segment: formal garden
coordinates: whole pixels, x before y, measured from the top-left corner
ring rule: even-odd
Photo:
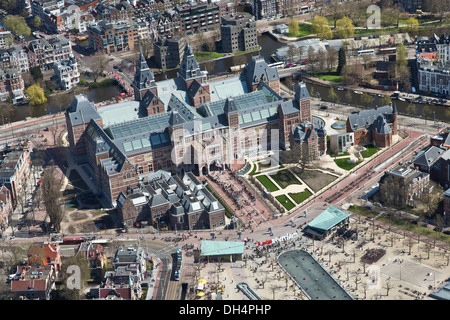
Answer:
[[[253,167],[248,176],[249,181],[262,191],[266,199],[278,209],[282,213],[293,209],[308,199],[315,193],[327,186],[339,177],[336,175],[332,174],[316,169],[307,169],[301,168],[295,165],[291,165],[287,167],[283,165],[271,165],[270,159],[255,161]]]

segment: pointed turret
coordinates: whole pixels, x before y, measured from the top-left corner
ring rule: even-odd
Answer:
[[[201,83],[202,74],[198,64],[193,53],[192,47],[190,45],[188,41],[187,41],[180,68],[178,74],[185,82],[188,89],[193,80],[197,79]]]
[[[139,58],[137,62],[134,80],[133,85],[135,92],[135,98],[140,101],[144,96],[147,91],[151,89],[156,90],[156,85],[154,75],[151,71],[142,52],[142,47],[140,50],[140,54]],[[158,92],[153,92],[156,94]]]
[[[172,110],[170,115],[169,122],[170,126],[172,127],[176,127],[182,125],[185,121],[178,112],[179,111],[173,110]]]
[[[235,112],[237,112],[237,108],[235,104],[233,99],[230,97],[228,98],[227,98],[225,103],[224,110],[225,114],[229,114]]]

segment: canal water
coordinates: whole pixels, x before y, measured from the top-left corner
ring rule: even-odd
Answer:
[[[405,115],[424,118],[425,114],[424,109],[427,105],[429,107],[430,111],[428,115],[428,120],[435,120],[442,122],[450,122],[450,112],[447,113],[448,107],[440,105],[432,105],[417,103],[413,103],[406,101],[401,101],[396,99],[392,99],[392,102],[396,104],[399,113]],[[381,98],[377,96],[373,96],[373,101],[367,104],[361,100],[362,94],[357,94],[352,90],[348,91],[348,90],[341,91],[335,90],[338,97],[337,103],[352,105],[358,108],[365,109],[374,108],[377,106],[382,106],[380,100]],[[310,91],[312,90],[313,95],[326,102],[332,102],[329,96],[329,92],[330,88],[326,86],[314,83],[307,83],[307,86]],[[411,103],[415,108],[407,108]],[[414,110],[414,112],[410,112],[409,110]]]
[[[108,86],[94,89],[84,88],[77,88],[77,90],[66,93],[62,93],[50,96],[45,104],[34,106],[28,104],[22,105],[16,105],[12,107],[9,113],[9,121],[12,122],[23,120],[27,117],[39,117],[43,115],[56,113],[65,110],[73,100],[75,95],[80,94],[85,94],[89,100],[95,103],[103,101],[109,100],[120,95],[121,89],[116,86]]]
[[[217,59],[217,60],[201,62],[199,64],[201,70],[207,70],[209,75],[219,74],[230,71],[230,67],[238,65],[246,64],[250,61],[253,56],[258,55],[258,52],[249,52],[249,53]],[[264,34],[258,37],[258,42],[261,47],[260,52],[267,62],[270,63],[274,62],[271,56],[277,49],[284,45],[284,44],[278,42],[266,34]],[[165,74],[168,79],[176,78],[178,69],[174,69],[166,72]],[[158,81],[163,80],[163,76],[164,75],[160,74],[154,77]]]
[[[89,100],[95,103],[109,100],[120,95],[121,89],[116,86],[108,86],[94,89],[80,88],[75,92],[59,94],[50,97],[46,103],[39,106],[19,105],[12,108],[9,117],[11,122],[22,120],[26,117],[38,117],[47,114],[55,113],[65,109],[70,104],[73,99],[75,94],[85,93]],[[245,54],[199,63],[201,70],[207,70],[210,75],[218,74],[230,71],[230,67],[243,64],[247,64],[258,52],[251,52]],[[361,95],[356,94],[352,91],[336,91],[339,103],[350,104],[363,108],[372,108],[376,106],[381,106],[380,97],[374,96],[372,102],[366,105],[361,99]],[[268,63],[274,62],[271,57],[276,50],[284,45],[278,42],[265,33],[257,38],[261,48],[260,52]],[[434,117],[438,120],[443,121],[450,122],[450,112],[446,113],[447,107],[434,105],[431,108],[430,120]],[[329,96],[329,88],[323,85],[308,83],[307,86],[313,92],[314,96],[319,96],[324,101],[330,101]],[[399,112],[405,115],[409,102],[405,101],[393,100],[396,104]],[[412,115],[419,117],[424,115],[423,110],[426,104],[413,103],[415,111]],[[166,73],[166,77],[170,79],[177,76],[177,70],[171,70]],[[160,74],[155,77],[158,82],[163,79],[163,75]]]

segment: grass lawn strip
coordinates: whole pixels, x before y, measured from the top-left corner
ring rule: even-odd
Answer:
[[[368,149],[361,152],[360,152],[362,157],[367,158],[369,158],[380,150],[382,149],[380,148],[375,147],[372,145],[370,146],[366,146],[366,149]]]
[[[306,189],[302,192],[296,193],[289,193],[289,196],[298,204],[299,204],[309,198],[312,194],[308,189]]]
[[[261,176],[256,176],[256,180],[257,178],[264,186],[267,189],[271,192],[273,192],[279,190],[279,188],[265,175],[259,175]]]
[[[362,162],[363,161],[357,161],[354,163],[348,163],[348,159],[349,161],[350,159],[348,156],[347,158],[343,158],[337,159],[334,160],[337,165],[341,168],[348,171],[352,169]]]
[[[281,196],[277,196],[276,198],[288,211],[295,207],[295,205],[289,199],[286,195],[279,195]]]

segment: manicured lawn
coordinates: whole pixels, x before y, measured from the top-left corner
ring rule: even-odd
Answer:
[[[301,185],[301,183],[290,171],[286,170],[280,170],[282,171],[278,171],[275,175],[271,175],[271,178],[276,181],[278,185],[282,187],[283,189],[292,184],[297,184]]]
[[[295,193],[289,193],[289,196],[298,204],[299,204],[304,201],[312,195],[312,193],[307,189],[306,188],[303,192]]]
[[[264,175],[261,175],[256,177],[264,186],[265,187],[271,192],[279,190],[279,189],[268,177]]]
[[[281,196],[277,196],[276,198],[288,211],[295,207],[295,205],[284,195],[279,195]]]
[[[286,36],[289,37],[301,37],[310,35],[314,34],[311,24],[305,23],[299,23],[299,32],[296,34],[291,34],[290,32],[286,33]]]
[[[194,53],[194,55],[198,62],[210,60],[223,57],[223,53],[213,52],[204,51],[200,52]]]
[[[309,72],[308,74],[312,76],[323,80],[337,83],[341,83],[343,80],[343,76],[338,75],[337,72],[333,71],[329,72]]]
[[[365,146],[365,147],[367,150],[362,151],[361,154],[364,158],[368,158],[370,157],[380,150],[382,149],[380,148],[378,148],[372,145],[368,145],[370,146]]]
[[[344,158],[336,159],[334,160],[337,165],[341,168],[345,170],[350,170],[356,166],[360,163],[361,163],[361,161],[353,163],[348,163],[348,160],[350,160],[349,156],[348,158]]]

